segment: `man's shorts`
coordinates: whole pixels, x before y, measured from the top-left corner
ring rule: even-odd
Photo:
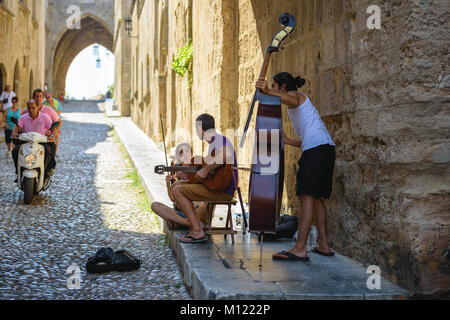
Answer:
[[[208,223],[207,218],[204,213],[203,215],[201,211],[200,213],[200,205],[196,204],[198,205],[194,205],[194,207],[197,217],[204,223]],[[173,210],[174,209],[177,215],[184,219],[187,219],[186,215],[180,210],[174,206]]]
[[[202,184],[184,184],[176,187],[179,192],[188,199],[192,201],[204,202],[211,201],[228,201],[232,200],[234,195],[222,192],[209,190],[207,187]]]
[[[177,215],[184,219],[186,219],[186,215],[181,211],[175,208],[174,209]]]

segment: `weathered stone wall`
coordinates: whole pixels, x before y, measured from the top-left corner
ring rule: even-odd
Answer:
[[[397,1],[337,0],[329,1],[216,0],[197,2],[176,0],[172,1],[146,1],[147,14],[132,13],[139,39],[135,41],[131,52],[140,58],[132,71],[136,88],[132,108],[133,119],[156,141],[160,142],[159,113],[164,113],[168,133],[175,127],[186,129],[185,133],[176,135],[169,145],[186,140],[196,144],[196,150],[201,151],[199,139],[192,135],[193,119],[203,111],[214,115],[221,131],[243,128],[266,48],[274,33],[279,30],[278,17],[282,12],[291,12],[297,19],[296,29],[283,45],[286,49],[274,54],[268,72],[268,79],[277,72],[287,71],[305,78],[308,83],[300,90],[308,95],[319,111],[337,146],[337,156],[332,197],[327,202],[330,239],[335,250],[367,264],[380,265],[383,275],[417,294],[441,294],[450,288],[449,263],[449,214],[450,156],[448,130],[449,126],[448,17],[448,3],[440,1]],[[298,215],[299,206],[294,189],[297,163],[301,150],[287,147],[286,154],[283,211]],[[194,47],[193,82],[190,90],[185,80],[174,74],[170,66],[177,49],[185,44],[191,27]],[[161,64],[160,21],[162,2],[168,7],[168,46],[166,63]],[[370,14],[365,10],[373,3],[381,8],[382,29],[369,31],[366,23]],[[241,166],[250,163],[252,139],[248,136],[245,148],[237,151]],[[292,138],[295,134],[284,109],[284,132]],[[248,176],[241,172],[241,188],[246,194]],[[150,75],[146,77],[144,58],[147,54],[150,61]],[[150,88],[148,97],[138,89],[141,82]]]
[[[161,143],[162,139],[160,120],[160,114],[163,118],[164,126],[167,137],[167,147],[173,147],[177,141],[189,141],[193,126],[189,125],[192,121],[191,100],[191,90],[186,79],[176,76],[170,65],[179,48],[185,45],[192,36],[192,29],[190,25],[192,18],[192,0],[174,1],[132,1],[131,13],[133,28],[131,44],[131,117],[143,130],[157,141]],[[174,128],[183,129],[175,132]]]
[[[20,105],[24,106],[25,102],[30,98],[32,92],[35,88],[43,86],[44,76],[44,66],[45,28],[45,1],[41,0],[31,1],[32,0],[24,1],[21,5],[16,1],[9,0],[0,5],[0,71],[2,74],[2,92],[6,84],[11,85],[19,98]]]
[[[117,106],[119,111],[122,116],[130,116],[130,108],[131,80],[131,39],[125,30],[125,18],[129,15],[131,0],[119,0],[114,2],[114,44],[113,49],[115,57],[115,79],[114,86],[115,84],[114,105]]]

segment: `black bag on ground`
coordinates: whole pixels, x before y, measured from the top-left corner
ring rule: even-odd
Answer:
[[[295,233],[298,229],[298,217],[285,214],[281,215],[277,222],[276,230],[276,234],[264,234],[264,241],[274,241],[278,239],[285,238],[292,238]],[[260,235],[258,235],[258,241],[262,241]]]
[[[128,251],[124,250],[119,250],[114,252],[112,248],[105,248],[101,247],[96,253],[93,257],[89,258],[86,264],[86,268],[87,272],[92,273],[103,273],[113,271],[117,271],[121,272],[130,271],[136,270],[140,268],[141,261]]]

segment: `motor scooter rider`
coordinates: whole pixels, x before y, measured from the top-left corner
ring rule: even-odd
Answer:
[[[31,100],[27,102],[28,112],[21,116],[18,121],[18,126],[15,126],[12,135],[16,139],[20,129],[23,133],[32,132],[36,132],[48,137],[49,142],[40,144],[44,146],[45,154],[44,163],[46,170],[44,178],[51,176],[56,165],[55,156],[54,158],[56,146],[51,135],[57,130],[57,126],[50,131],[52,125],[52,121],[49,116],[44,113],[39,112],[35,100]],[[18,141],[12,153],[17,175],[17,169],[18,157],[20,146],[27,142]]]
[[[44,92],[40,89],[35,89],[33,92],[33,99],[36,103],[39,113],[44,113],[49,116],[52,121],[54,122],[58,122],[58,126],[54,132],[54,137],[59,136],[59,132],[62,125],[62,120],[61,118],[55,110],[51,107],[44,105]],[[29,111],[26,109],[24,109],[21,114],[22,115],[26,114]]]

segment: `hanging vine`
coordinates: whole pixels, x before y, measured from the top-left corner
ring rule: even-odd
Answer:
[[[192,65],[193,57],[193,48],[191,39],[189,39],[186,45],[179,49],[177,55],[173,60],[172,67],[176,73],[183,77],[188,72],[188,82],[189,88],[191,87],[192,79],[191,69]]]

